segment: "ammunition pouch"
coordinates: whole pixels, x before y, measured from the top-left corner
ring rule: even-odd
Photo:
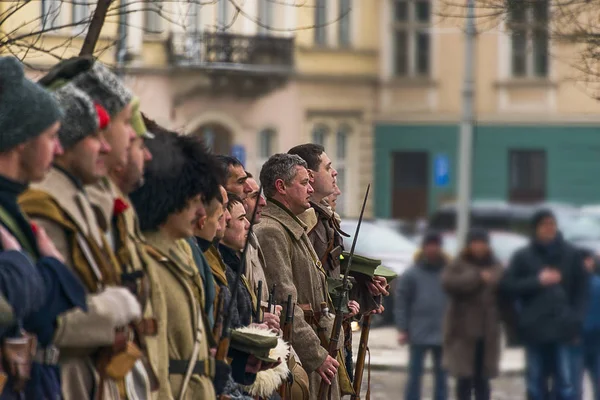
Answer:
[[[31,377],[31,367],[37,348],[37,337],[24,331],[21,331],[21,337],[4,338],[2,345],[3,364],[6,371],[13,379],[13,387],[16,392],[20,392],[24,389],[27,382]]]
[[[136,362],[141,359],[143,355],[139,347],[132,342],[132,332],[128,329],[116,331],[115,342],[112,347],[107,347],[100,350],[98,354],[96,365],[98,372],[103,376],[116,380],[123,379],[133,368]]]
[[[329,338],[327,335],[328,329],[320,323],[321,319],[325,314],[321,312],[313,310],[311,304],[297,304],[303,310],[304,316],[305,321],[312,326],[315,330],[320,340],[322,348],[328,348]]]

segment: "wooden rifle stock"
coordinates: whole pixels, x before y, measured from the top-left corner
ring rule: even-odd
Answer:
[[[292,302],[292,295],[288,295],[286,307],[286,316],[285,321],[282,328],[283,334],[283,338],[288,344],[290,348],[290,353],[285,361],[289,363],[289,357],[291,357],[291,349],[293,337],[293,328],[294,310],[295,306]],[[291,400],[291,383],[289,378],[282,383],[279,390],[279,394],[282,400]]]
[[[364,368],[370,330],[371,318],[371,314],[364,316],[361,323],[361,334],[355,369],[354,382],[354,389],[355,395],[352,396],[352,399],[360,399],[360,395],[363,377]]]
[[[213,336],[217,342],[220,340],[222,334],[223,320],[223,313],[225,294],[222,289],[219,293],[217,300],[217,315],[213,329]]]

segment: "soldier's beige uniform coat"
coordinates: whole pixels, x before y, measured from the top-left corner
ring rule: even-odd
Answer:
[[[127,266],[129,271],[145,270],[152,282],[151,272],[146,266],[151,262],[146,251],[146,243],[139,227],[139,221],[135,210],[129,198],[110,180],[103,180],[97,184],[86,188],[92,204],[95,208],[96,214],[99,219],[99,224],[105,228],[107,235],[119,262]],[[158,399],[158,391],[150,392],[148,378],[141,361],[138,361],[136,367],[126,379],[129,385],[145,383],[148,387],[144,388],[152,399]],[[148,351],[149,361],[155,373],[158,369],[161,362],[168,364],[168,360],[160,359],[158,355],[158,336],[149,337],[148,335],[145,339]],[[118,197],[130,206],[123,213],[124,227],[126,232],[120,232],[113,226],[112,222],[114,215],[114,202]],[[155,318],[153,304],[162,302],[162,294],[159,287],[152,287],[150,297],[143,311],[143,317],[148,319]],[[124,244],[121,249],[114,249],[115,238],[117,234]],[[135,392],[140,393],[142,388],[137,388]]]
[[[57,328],[55,332],[54,343],[61,350],[60,365],[64,400],[75,400],[88,399],[98,383],[99,378],[90,356],[100,347],[111,346],[115,339],[115,331],[105,305],[99,303],[97,296],[90,294],[87,299],[88,307],[87,314],[79,309],[71,310],[59,316]],[[64,211],[69,215],[83,234],[102,246],[101,232],[88,198],[66,174],[54,168],[50,171],[42,182],[30,187],[49,193]],[[35,223],[44,228],[65,260],[66,265],[74,269],[70,244],[62,227],[45,219],[32,219]],[[114,382],[106,379],[105,383],[103,400],[119,399],[118,391]]]
[[[316,399],[321,379],[316,370],[321,365],[328,355],[327,350],[321,346],[319,338],[313,329],[304,319],[303,311],[297,304],[310,304],[315,311],[319,311],[321,302],[329,303],[328,299],[326,277],[324,270],[317,264],[317,257],[306,233],[306,225],[287,211],[270,200],[263,211],[261,222],[255,229],[263,252],[266,263],[265,273],[270,285],[277,284],[277,301],[282,302],[290,293],[296,305],[294,315],[293,340],[292,344],[297,353],[304,368],[309,375],[311,398]],[[331,394],[333,400],[340,399],[337,375],[333,382]],[[333,319],[326,320],[322,319],[321,323],[327,326],[330,332],[333,323]]]
[[[204,294],[203,284],[188,244],[183,241],[174,241],[167,238],[159,232],[144,232],[148,243],[163,256],[160,260],[153,259],[149,266],[153,282],[153,286],[157,286],[164,295],[160,304],[153,304],[159,327],[158,346],[158,359],[163,360],[175,359],[180,360],[189,360],[192,355],[198,325],[202,332],[202,340],[197,360],[205,360],[209,358],[208,338],[209,334],[200,315],[203,311],[202,301]],[[168,363],[160,362],[158,372],[160,384],[159,399],[164,400],[176,399],[180,393],[184,374],[169,374]],[[186,394],[185,399],[216,399],[212,379],[206,376],[192,375]]]

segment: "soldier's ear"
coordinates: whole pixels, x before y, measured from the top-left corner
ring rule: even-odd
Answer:
[[[275,187],[278,193],[283,194],[285,194],[286,190],[286,188],[285,183],[283,179],[277,179],[275,182]]]

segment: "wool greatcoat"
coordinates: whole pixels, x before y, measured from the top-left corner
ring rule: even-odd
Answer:
[[[159,328],[158,343],[158,358],[162,360],[187,360],[191,358],[198,330],[200,333],[200,343],[198,361],[207,361],[209,357],[209,346],[212,340],[212,335],[206,328],[203,305],[204,291],[201,276],[194,262],[192,252],[186,241],[172,241],[160,232],[144,232],[149,245],[148,250],[153,259],[149,266],[153,287],[159,287],[161,292],[169,295],[163,296],[160,304],[153,304]],[[160,388],[158,398],[162,400],[176,399],[180,394],[184,377],[182,373],[170,373],[168,363],[160,363],[158,373]],[[212,378],[205,375],[193,374],[184,397],[186,400],[199,399],[216,399]]]
[[[282,205],[274,200],[269,199],[262,215],[261,223],[254,228],[265,258],[265,273],[269,286],[277,284],[276,300],[281,304],[285,302],[288,295],[292,294],[292,301],[296,304],[294,313],[293,339],[292,344],[301,361],[303,367],[309,375],[311,398],[316,398],[321,380],[316,370],[326,359],[328,352],[321,344],[318,336],[309,323],[305,321],[303,311],[298,305],[309,304],[314,311],[320,311],[320,305],[323,301],[328,304],[329,309],[333,311],[327,291],[326,274],[322,267],[306,233],[306,225]],[[331,398],[335,400],[341,398],[337,374],[332,383]],[[327,330],[329,335],[333,326],[333,313],[330,318],[324,317],[319,321]],[[343,340],[339,340],[339,346],[343,346]]]
[[[449,303],[445,317],[443,345],[444,365],[452,376],[459,378],[474,377],[476,342],[482,339],[484,343],[484,358],[482,375],[487,378],[492,378],[498,375],[500,355],[500,319],[497,292],[498,283],[503,272],[502,266],[492,261],[489,265],[479,266],[469,261],[462,255],[442,271],[442,283],[448,295]],[[479,273],[484,269],[491,271],[494,278],[491,283],[484,283]]]
[[[118,271],[113,270],[115,260],[103,237],[85,190],[76,179],[61,169],[54,167],[41,183],[35,184],[19,198],[19,202],[24,212],[29,215],[34,222],[45,230],[65,260],[65,264],[77,273],[88,291],[87,301],[88,311],[84,312],[79,309],[71,310],[59,316],[53,342],[60,350],[60,362],[62,387],[64,400],[77,400],[90,398],[97,389],[99,377],[91,356],[101,347],[112,346],[115,340],[115,330],[109,310],[94,293],[92,287],[97,281],[90,266],[84,265],[86,261],[75,262],[73,256],[73,243],[62,225],[39,215],[44,215],[44,211],[50,205],[56,205],[74,227],[88,242],[96,245],[106,256],[101,268],[102,278],[105,284],[113,284]],[[119,399],[119,393],[115,381],[106,378],[103,393],[103,400]],[[44,196],[49,196],[51,204]]]
[[[124,272],[144,271],[149,276],[152,272],[146,267],[150,261],[146,249],[145,239],[140,229],[137,214],[130,200],[115,183],[108,179],[104,179],[99,182],[86,188],[99,223],[103,230]],[[146,368],[150,365],[155,375],[159,363],[168,361],[158,358],[158,346],[157,335],[143,337],[147,348],[145,352],[146,360],[139,360],[125,379],[128,397],[135,396],[139,398],[157,399],[158,391],[151,392],[150,382]],[[151,319],[155,318],[152,304],[161,301],[162,294],[159,287],[151,288],[150,295],[142,311],[144,319]],[[127,207],[116,216],[115,212],[115,199],[120,199]]]

